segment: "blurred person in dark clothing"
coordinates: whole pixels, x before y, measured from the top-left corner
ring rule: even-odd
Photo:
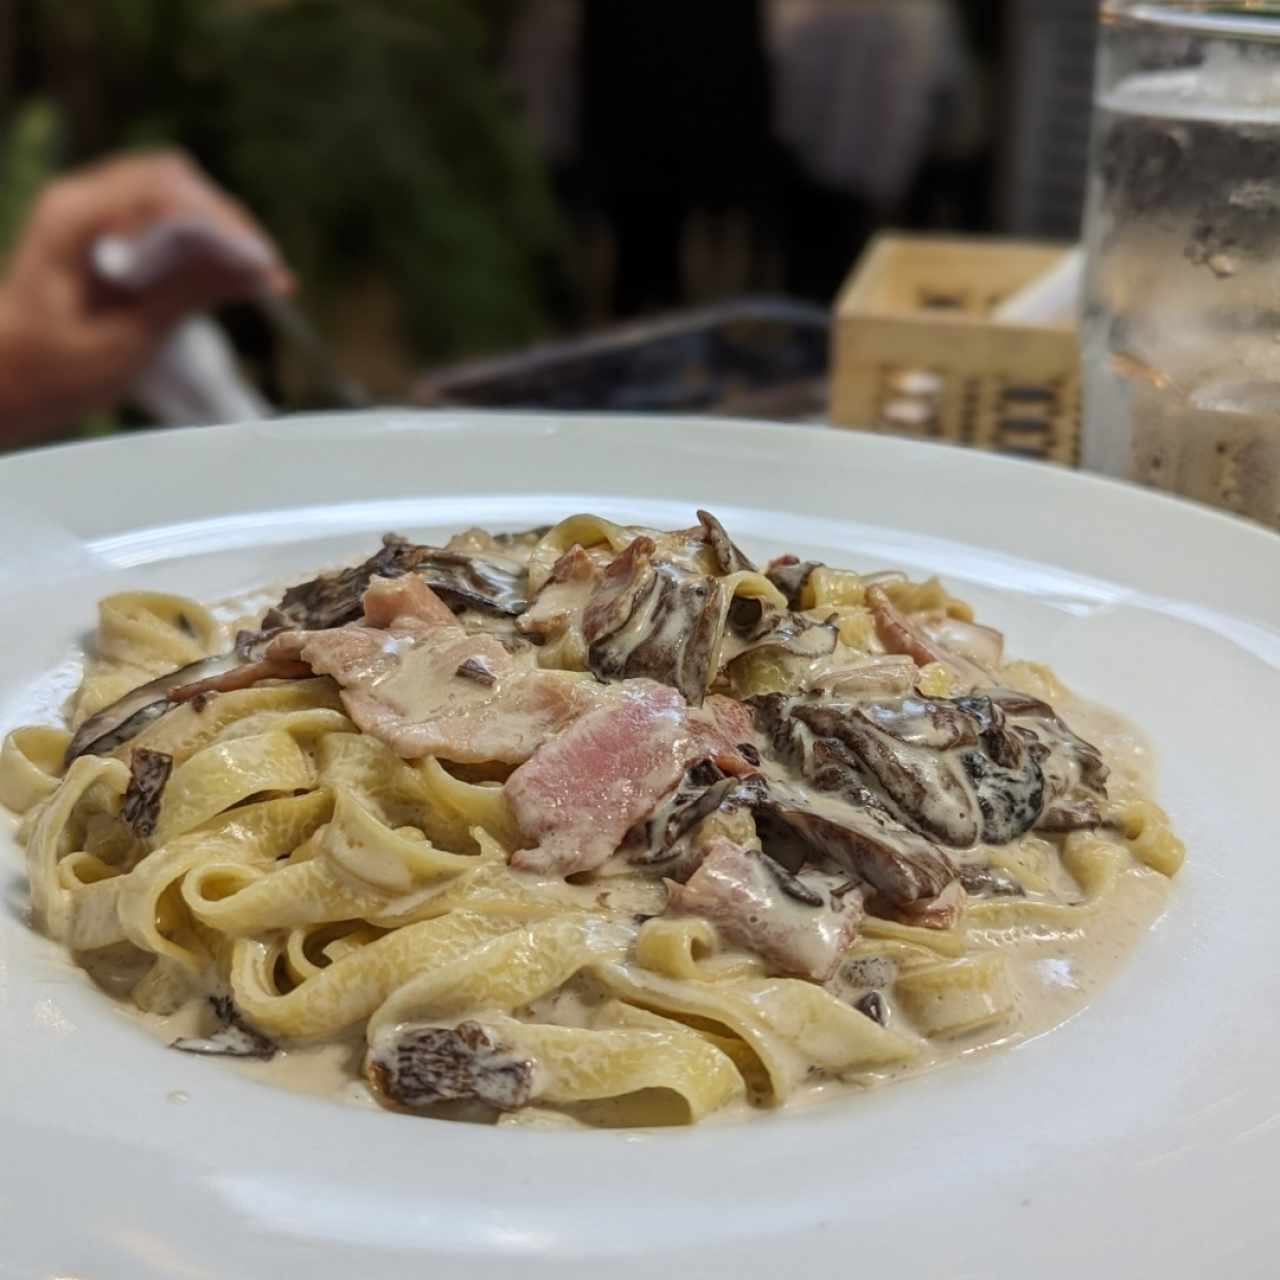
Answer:
[[[701,0],[695,4],[673,0],[611,0],[607,3],[583,5],[582,54],[582,128],[584,166],[590,188],[613,228],[616,253],[614,310],[624,315],[677,303],[682,297],[680,250],[683,228],[691,211],[755,207],[769,182],[769,80],[759,0]]]

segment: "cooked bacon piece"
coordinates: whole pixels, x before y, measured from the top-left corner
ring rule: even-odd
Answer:
[[[825,981],[831,978],[854,938],[863,915],[862,888],[849,885],[848,877],[807,869],[795,875],[764,854],[719,837],[711,846],[698,869],[684,885],[669,882],[668,910],[676,915],[698,915],[710,921],[728,941],[758,953],[774,971]]]
[[[726,773],[741,777],[755,772],[759,765],[759,757],[755,742],[755,732],[750,710],[742,703],[725,695],[711,695],[704,702],[700,712],[692,712],[690,718],[690,731],[703,746],[705,755]]]
[[[984,666],[947,648],[943,643],[927,634],[924,628],[898,610],[883,587],[874,584],[866,589],[866,602],[870,608],[879,639],[888,653],[908,655],[922,666],[932,663],[940,663],[950,668],[960,683],[967,688],[996,683],[991,672]]]
[[[622,685],[617,702],[585,715],[513,773],[503,789],[522,832],[534,844],[512,855],[513,866],[562,875],[593,869],[608,859],[634,824],[650,815],[660,800],[677,785],[688,764],[705,752],[698,736],[691,732],[687,709],[677,693],[654,682],[636,680]]]
[[[399,622],[402,628],[409,629],[424,627],[429,629],[450,628],[461,630],[461,626],[453,613],[433,589],[418,577],[414,575],[395,578],[374,578],[363,596],[363,623],[368,627],[387,628]]]
[[[954,926],[967,900],[967,894],[962,883],[957,879],[934,897],[899,906],[889,903],[882,904],[878,899],[872,905],[876,913],[895,918],[904,923],[932,929],[949,929]]]
[[[342,688],[342,700],[353,721],[364,731],[379,738],[405,759],[434,755],[458,763],[498,762],[516,765],[529,758],[545,740],[600,703],[608,693],[588,679],[572,673],[539,670],[514,658],[494,636],[468,633],[434,592],[415,574],[391,580],[375,579],[365,594],[365,622],[317,632],[285,632],[270,643],[268,658],[300,656],[312,672],[333,676]],[[493,677],[492,682],[470,679],[458,672],[466,663],[479,664]]]
[[[516,623],[518,631],[537,639],[546,640],[560,634],[576,622],[580,628],[583,611],[601,577],[601,570],[581,546],[575,544],[555,562],[548,580],[542,587],[527,610]]]
[[[264,679],[296,679],[312,675],[310,667],[304,662],[281,656],[274,656],[250,663],[241,664],[217,675],[176,687],[170,690],[168,698],[171,703],[180,703],[215,692],[228,692],[248,688]]]

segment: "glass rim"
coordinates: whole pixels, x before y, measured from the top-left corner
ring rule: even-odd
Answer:
[[[1099,14],[1100,23],[1150,28],[1154,31],[1180,32],[1234,39],[1255,38],[1268,41],[1280,40],[1280,0],[1255,0],[1243,3],[1238,0],[1103,0]]]

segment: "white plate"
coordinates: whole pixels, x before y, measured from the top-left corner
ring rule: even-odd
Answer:
[[[540,523],[582,508],[659,526],[689,524],[696,504],[714,509],[750,553],[791,550],[840,563],[939,572],[1010,637],[1012,651],[1050,662],[1071,684],[1134,717],[1163,747],[1161,793],[1191,851],[1167,913],[1114,984],[1067,1026],[1022,1046],[838,1104],[736,1125],[657,1133],[501,1131],[372,1113],[247,1082],[223,1064],[165,1052],[112,1009],[52,946],[26,928],[20,865],[0,836],[0,1275],[185,1280],[295,1276],[724,1276],[893,1274],[1010,1277],[1276,1275],[1274,1180],[1280,1161],[1280,899],[1275,724],[1280,708],[1280,537],[1186,504],[1054,469],[851,433],[688,420],[378,413],[152,435],[18,456],[0,462],[0,728],[42,711],[76,676],[67,660],[92,618],[95,597],[125,583],[215,597],[367,548],[386,527],[413,534]]]

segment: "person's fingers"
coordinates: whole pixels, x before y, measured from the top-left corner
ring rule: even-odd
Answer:
[[[114,158],[51,183],[38,199],[28,225],[29,243],[23,246],[37,258],[76,268],[84,262],[93,242],[104,234],[136,235],[161,217],[199,217],[229,235],[252,238],[260,247],[262,264],[257,273],[261,286],[281,293],[293,283],[275,244],[240,203],[224,193],[182,152],[145,152]]]

